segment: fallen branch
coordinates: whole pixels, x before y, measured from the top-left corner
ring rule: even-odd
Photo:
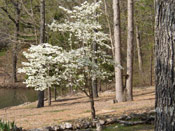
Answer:
[[[127,126],[131,126],[141,124],[146,124],[146,121],[128,121],[118,120],[117,123],[122,124]]]

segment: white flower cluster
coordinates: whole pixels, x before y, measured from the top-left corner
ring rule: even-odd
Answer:
[[[64,70],[63,75],[67,77],[66,86],[68,87],[72,86],[76,88],[90,88],[84,86],[90,86],[92,85],[88,85],[87,82],[92,80],[93,79],[97,78],[101,79],[105,79],[107,77],[112,75],[112,73],[107,72],[102,66],[102,64],[111,64],[111,57],[108,56],[104,54],[100,54],[103,52],[97,52],[97,56],[101,56],[102,55],[104,57],[98,57],[96,58],[103,61],[103,63],[97,62],[99,63],[92,61],[93,53],[91,49],[92,48],[85,47],[81,47],[83,48],[80,48],[67,52],[68,55],[66,56],[69,58],[69,62],[68,63],[63,65],[65,68],[65,72]]]
[[[99,65],[95,63],[90,59],[92,55],[92,54],[89,48],[85,47],[74,50],[72,50],[68,52],[64,51],[61,47],[55,46],[53,46],[47,43],[43,43],[45,44],[35,45],[31,46],[28,50],[28,51],[23,53],[25,57],[26,57],[28,61],[26,62],[22,62],[23,68],[19,68],[18,71],[20,73],[24,73],[28,76],[27,77],[26,81],[24,82],[27,86],[28,87],[34,87],[36,91],[37,90],[44,90],[49,87],[53,87],[55,85],[61,85],[63,82],[67,87],[72,86],[77,87],[81,87],[85,85],[85,76],[89,78],[89,79],[99,77],[102,79],[107,73],[103,71],[99,68]]]
[[[80,6],[77,6],[73,7],[73,10],[69,10],[63,7],[59,7],[69,15],[69,18],[64,21],[64,23],[59,23],[55,20],[50,24],[52,25],[48,25],[51,30],[56,31],[67,32],[71,33],[70,38],[72,35],[76,36],[79,42],[86,46],[95,42],[100,45],[103,46],[110,48],[111,47],[104,43],[106,42],[104,41],[109,40],[109,35],[104,33],[101,31],[100,31],[102,28],[100,24],[97,20],[101,15],[101,14],[96,12],[99,10],[100,10],[101,1],[92,3],[91,4],[86,1]],[[71,43],[71,37],[69,40],[70,40]]]
[[[31,46],[28,50],[28,52],[23,52],[24,56],[27,58],[28,62],[22,62],[23,68],[18,69],[19,74],[20,73],[25,73],[27,76],[27,80],[26,78],[25,84],[27,84],[27,87],[34,87],[36,91],[37,90],[44,90],[49,87],[51,87],[55,84],[59,84],[59,81],[61,81],[61,76],[60,78],[61,72],[62,74],[61,68],[58,68],[61,63],[63,64],[64,63],[68,62],[67,58],[64,52],[64,55],[63,52],[62,48],[61,48],[57,46],[53,46],[47,43],[43,43],[45,44],[35,45]]]

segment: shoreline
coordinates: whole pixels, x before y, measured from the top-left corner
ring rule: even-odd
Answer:
[[[26,85],[21,82],[17,82],[15,83],[8,83],[2,84],[1,83],[0,88],[10,88],[14,89],[19,88],[27,89]],[[30,89],[29,87],[28,89]]]

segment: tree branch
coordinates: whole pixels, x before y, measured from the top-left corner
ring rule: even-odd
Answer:
[[[85,89],[80,88],[81,91],[85,93],[87,97],[91,97],[90,96]]]
[[[5,7],[0,7],[7,15],[10,20],[15,24],[17,23],[15,19],[11,16],[7,9],[3,8]]]

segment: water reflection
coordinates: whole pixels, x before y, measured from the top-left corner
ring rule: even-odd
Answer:
[[[32,102],[36,100],[37,100],[37,92],[31,89],[6,89],[2,88],[4,89],[0,89],[0,108],[8,107],[10,106],[14,106],[27,102]]]

